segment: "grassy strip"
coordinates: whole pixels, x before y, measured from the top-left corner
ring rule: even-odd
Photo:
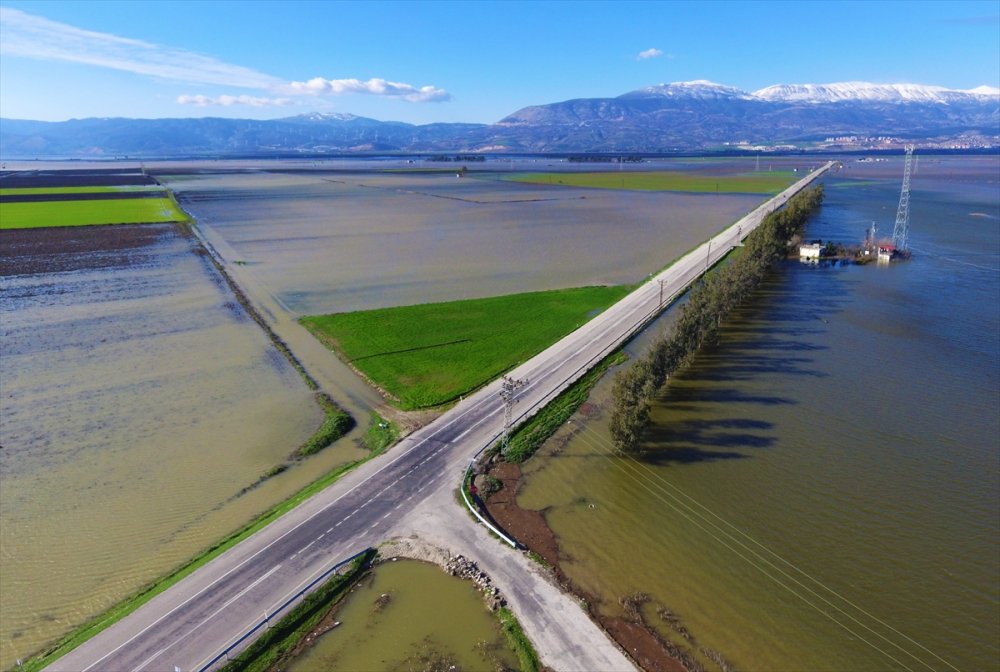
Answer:
[[[55,201],[31,202],[0,202],[0,230],[114,224],[170,222],[187,220],[187,216],[179,209],[170,197],[158,198]]]
[[[289,652],[317,625],[330,607],[342,598],[364,573],[377,553],[374,549],[368,549],[363,555],[353,561],[346,573],[333,575],[328,581],[307,596],[276,624],[272,625],[246,649],[222,668],[223,672],[266,672],[278,663]]]
[[[603,172],[525,173],[509,176],[508,180],[536,184],[554,184],[577,187],[652,191],[670,191],[708,193],[730,193],[775,194],[792,184],[799,175],[791,171],[753,172],[718,176],[670,171],[630,171]]]
[[[521,672],[538,672],[543,668],[538,655],[513,613],[508,608],[502,608],[497,611],[497,616],[501,624],[501,628],[510,646],[517,656]]]
[[[150,184],[151,185],[92,186],[48,187],[0,188],[0,196],[58,194],[109,193],[143,191],[163,191],[163,186]]]
[[[406,409],[430,407],[449,402],[477,388],[538,353],[626,295],[631,288],[626,286],[577,288],[319,316],[304,317],[301,321],[311,332]]]
[[[163,592],[215,558],[258,531],[336,481],[344,475],[385,450],[379,450],[359,460],[341,465],[307,486],[289,498],[257,516],[244,526],[228,535],[171,572],[150,584],[105,612],[87,622],[66,636],[50,649],[24,661],[23,672],[40,670],[108,627],[136,610],[157,595]]]
[[[573,414],[587,399],[593,387],[610,366],[623,362],[627,357],[624,352],[618,351],[606,357],[523,424],[519,426],[511,436],[504,459],[509,462],[522,463],[534,454]]]
[[[366,433],[362,438],[362,442],[369,451],[380,451],[393,444],[398,440],[400,432],[399,427],[394,423],[386,420],[377,413],[373,411],[370,416],[370,422],[369,427]]]
[[[343,436],[355,426],[355,422],[352,416],[338,407],[326,393],[318,392],[314,395],[317,402],[324,411],[325,415],[323,422],[313,435],[296,450],[294,457],[299,458],[313,455]]]

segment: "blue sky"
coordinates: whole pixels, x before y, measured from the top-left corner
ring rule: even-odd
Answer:
[[[49,120],[101,116],[274,118],[315,111],[348,113],[407,122],[493,122],[522,107],[574,98],[613,96],[651,84],[705,79],[750,91],[774,84],[856,81],[929,84],[967,90],[982,85],[1000,87],[1000,0],[881,2],[365,2],[91,2],[76,0],[69,2],[0,2],[0,117]]]

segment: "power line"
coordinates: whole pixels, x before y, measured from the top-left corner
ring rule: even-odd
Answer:
[[[862,608],[759,542],[696,500],[650,468],[631,456],[615,455],[601,448],[610,448],[610,444],[605,437],[585,425],[580,425],[583,430],[592,434],[593,438],[583,436],[582,432],[577,436],[596,454],[604,457],[655,497],[766,576],[857,638],[903,667],[909,669],[904,663],[874,644],[866,640],[821,607],[815,604],[728,543],[711,532],[691,517],[695,516],[769,567],[862,627],[915,660],[929,669],[935,669],[920,658],[862,622],[752,549],[677,497],[664,489],[666,485],[750,542],[869,618],[920,648],[952,669],[959,670],[955,666],[923,645]],[[660,495],[648,484],[658,480],[653,485]]]

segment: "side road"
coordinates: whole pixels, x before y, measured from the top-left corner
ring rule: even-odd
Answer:
[[[499,381],[494,381],[403,441],[386,454],[367,463],[192,574],[55,663],[48,669],[87,672],[94,670],[200,670],[256,624],[336,562],[390,537],[418,534],[430,542],[476,560],[506,596],[546,665],[557,670],[627,670],[633,665],[578,606],[525,557],[491,538],[457,503],[455,492],[470,458],[497,438],[502,428],[503,408],[499,398]],[[514,370],[511,375],[529,382],[519,390],[518,420],[531,415],[650,320],[658,311],[760,223],[762,217],[830,168],[831,163],[814,172],[681,259],[573,333]]]

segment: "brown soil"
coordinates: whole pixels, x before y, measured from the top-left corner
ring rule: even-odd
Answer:
[[[108,186],[152,185],[157,183],[152,176],[144,175],[134,170],[116,170],[108,171],[96,169],[94,170],[60,170],[48,172],[36,171],[4,171],[3,175],[5,188],[42,188]]]
[[[18,275],[41,274],[103,268],[132,266],[142,262],[146,251],[164,236],[172,234],[175,230],[172,224],[154,224],[132,225],[117,225],[3,230],[0,248],[0,275]]]
[[[502,462],[497,462],[490,466],[489,475],[502,482],[503,488],[489,496],[486,502],[487,511],[499,526],[525,547],[543,557],[552,567],[557,579],[565,589],[582,598],[589,607],[590,613],[636,664],[647,672],[686,672],[684,665],[669,654],[658,636],[642,622],[636,622],[623,618],[615,618],[602,615],[593,607],[597,600],[574,585],[560,569],[558,541],[546,522],[543,512],[524,509],[517,505],[516,496],[522,474],[519,465]]]
[[[502,489],[490,495],[487,501],[487,510],[500,527],[523,545],[542,556],[546,562],[555,567],[559,566],[558,546],[555,536],[548,526],[541,512],[524,509],[516,504],[516,495],[521,475],[520,467],[516,464],[501,462],[494,465],[488,474],[503,483]]]

